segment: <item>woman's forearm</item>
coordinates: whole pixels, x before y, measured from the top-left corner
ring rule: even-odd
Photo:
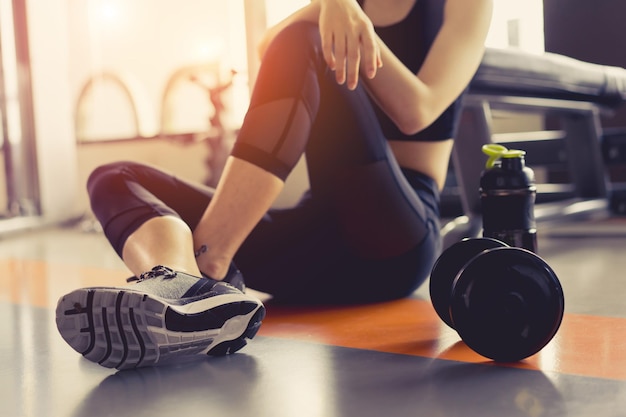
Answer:
[[[378,71],[376,76],[371,79],[361,78],[369,94],[402,131],[408,135],[419,131],[422,124],[429,119],[428,115],[423,113],[428,112],[429,106],[421,105],[427,102],[428,87],[397,58],[382,41],[378,38],[381,56],[384,64]]]
[[[378,38],[384,65],[373,80],[365,80],[369,93],[404,133],[413,134],[430,125],[458,96],[469,83],[477,68],[484,52],[484,43],[490,23],[492,7],[492,0],[447,0],[443,25],[432,46],[418,74],[412,74]]]

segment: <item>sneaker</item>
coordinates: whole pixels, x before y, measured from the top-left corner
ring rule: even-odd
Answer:
[[[246,339],[252,339],[257,333],[265,314],[265,308],[259,300],[244,293],[228,283],[207,278],[199,278],[158,265],[150,271],[141,275],[134,284],[127,287],[97,287],[78,289],[64,296],[59,300],[56,311],[56,322],[60,334],[71,347],[88,359],[105,367],[123,369],[147,366],[173,361],[195,355],[224,355],[236,352],[246,345]]]
[[[244,279],[242,274],[233,262],[230,263],[229,269],[225,277],[221,282],[226,282],[238,289],[242,292],[245,293],[246,288]],[[203,273],[203,277],[213,279],[208,276]]]
[[[246,288],[244,279],[242,274],[232,261],[225,277],[221,282],[226,282],[239,290],[244,293],[246,292]],[[132,282],[139,281],[142,279],[132,276],[127,278],[127,282]],[[202,272],[202,277],[207,278],[213,280],[211,277],[203,273]]]

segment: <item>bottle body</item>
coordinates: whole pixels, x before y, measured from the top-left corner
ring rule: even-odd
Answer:
[[[490,190],[481,192],[483,223],[483,236],[498,239],[511,246],[523,248],[537,252],[537,233],[534,212],[535,193],[528,190],[501,190]]]
[[[525,166],[524,155],[523,151],[516,151],[513,156],[503,157],[482,173],[480,185],[483,227],[483,236],[498,239],[511,246],[523,248],[537,253],[537,234],[534,207],[536,196],[536,187],[534,183],[534,174],[532,170]]]

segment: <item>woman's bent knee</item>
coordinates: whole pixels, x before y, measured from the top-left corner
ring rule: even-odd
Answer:
[[[99,166],[92,171],[87,180],[87,189],[89,197],[93,201],[98,195],[102,194],[119,193],[122,188],[127,188],[127,183],[126,179],[134,172],[138,172],[137,168],[142,166],[141,164],[129,161],[119,161]]]

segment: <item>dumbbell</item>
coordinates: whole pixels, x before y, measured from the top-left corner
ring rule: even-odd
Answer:
[[[456,243],[443,252],[436,262],[431,272],[430,289],[431,300],[438,315],[447,325],[456,330],[463,341],[474,351],[497,362],[517,362],[538,352],[555,336],[562,320],[564,308],[564,298],[561,285],[555,273],[546,262],[534,253],[525,249],[509,246],[505,243],[491,238],[467,238]]]

